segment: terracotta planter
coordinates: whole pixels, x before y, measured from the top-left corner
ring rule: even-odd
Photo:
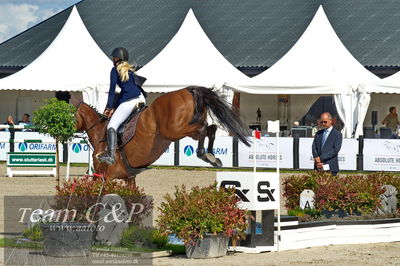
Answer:
[[[204,258],[213,258],[225,256],[227,253],[228,248],[229,238],[223,235],[218,235],[206,234],[203,239],[198,239],[194,245],[186,245],[186,254],[187,258],[203,259]]]

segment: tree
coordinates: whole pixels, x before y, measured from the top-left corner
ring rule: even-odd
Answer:
[[[76,108],[72,105],[64,101],[57,100],[56,98],[51,98],[53,99],[47,100],[47,104],[34,111],[34,115],[33,122],[38,132],[43,134],[47,134],[54,138],[56,142],[56,178],[59,186],[60,185],[59,178],[59,148],[58,150],[59,143],[64,143],[72,139],[73,135],[75,132],[75,118],[74,113],[76,112]]]

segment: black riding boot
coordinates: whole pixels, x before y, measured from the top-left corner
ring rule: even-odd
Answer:
[[[98,156],[99,161],[104,163],[104,162],[110,165],[114,164],[115,160],[115,153],[117,142],[117,134],[114,128],[111,128],[107,130],[107,152],[102,155]]]

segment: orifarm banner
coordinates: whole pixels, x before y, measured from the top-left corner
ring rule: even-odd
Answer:
[[[363,155],[364,153],[363,160],[364,170],[377,171],[400,171],[400,140],[396,139],[364,139],[364,146]]]
[[[9,143],[7,142],[1,142],[0,145],[0,161],[5,161],[7,158],[7,152],[9,152]],[[10,133],[8,132],[2,131],[4,132],[0,132],[0,139],[5,140],[10,138]]]
[[[15,143],[14,146],[14,152],[27,152],[32,153],[39,152],[37,153],[46,152],[51,152],[56,153],[56,147],[55,140],[49,136],[41,134],[37,132],[15,132],[15,140],[24,140],[27,142]],[[59,161],[62,162],[63,160],[63,146],[61,143],[59,146]],[[42,142],[34,142],[38,140]]]
[[[210,164],[205,162],[197,157],[197,153],[198,141],[192,139],[192,138],[187,137],[180,140],[179,145],[180,152],[179,153],[179,165],[192,166],[203,166],[212,167]],[[216,137],[215,139],[213,152],[215,156],[221,160],[223,167],[233,167],[233,146],[232,137],[222,137]],[[206,149],[208,145],[208,138],[206,138],[204,145]]]
[[[355,139],[343,139],[342,146],[338,156],[339,166],[339,170],[356,170],[357,164],[358,141]],[[313,138],[299,138],[299,169],[314,169],[314,162],[312,152],[312,148]]]

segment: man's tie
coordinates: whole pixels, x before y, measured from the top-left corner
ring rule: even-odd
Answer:
[[[322,149],[326,141],[328,135],[328,131],[329,130],[325,129],[322,137],[322,145],[321,147]]]

